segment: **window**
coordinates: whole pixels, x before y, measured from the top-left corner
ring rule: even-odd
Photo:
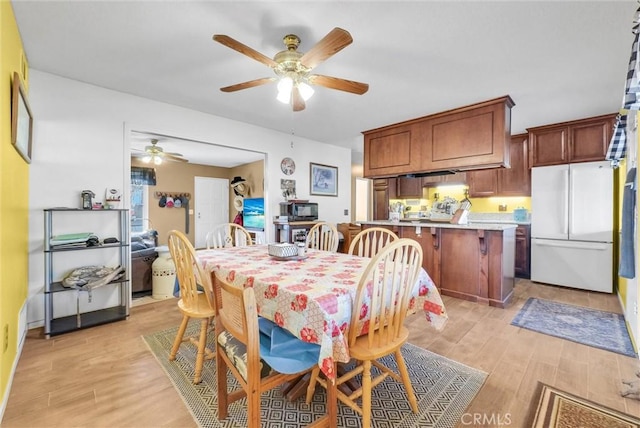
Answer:
[[[148,201],[149,185],[156,185],[156,176],[154,168],[145,168],[132,166],[131,171],[131,232],[140,232],[152,228],[148,215]]]

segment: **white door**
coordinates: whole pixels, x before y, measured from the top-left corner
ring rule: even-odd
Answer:
[[[600,242],[613,242],[613,172],[609,160],[601,162],[576,163],[570,165],[570,192],[569,239],[581,241]]]
[[[569,170],[568,165],[556,165],[554,166],[536,167],[532,168],[532,192],[531,199],[532,217],[531,234],[532,238],[557,239],[568,239],[569,228],[568,221],[569,199]]]
[[[195,177],[194,181],[195,203],[195,223],[194,227],[195,241],[195,248],[202,248],[206,247],[206,233],[218,224],[229,222],[229,181],[226,179],[203,177]]]

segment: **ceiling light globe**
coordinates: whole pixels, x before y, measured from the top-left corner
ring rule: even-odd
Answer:
[[[150,157],[152,156],[146,156],[142,157],[141,161],[145,163],[150,163],[152,158]]]
[[[293,80],[289,77],[283,77],[279,82],[277,86],[278,90],[277,100],[283,103],[288,104],[291,99],[291,94],[293,86]]]
[[[299,82],[301,83],[298,83],[298,87],[303,100],[307,101],[314,93],[314,92],[313,88],[309,85],[303,82]]]
[[[154,157],[153,161],[155,165],[160,165],[162,162],[162,158],[157,156],[154,156]]]

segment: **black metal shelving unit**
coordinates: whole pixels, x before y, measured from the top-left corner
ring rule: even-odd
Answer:
[[[129,229],[129,210],[122,209],[87,210],[68,208],[52,208],[44,210],[44,226],[45,288],[44,292],[45,314],[44,333],[47,338],[57,335],[81,329],[126,319],[129,315],[129,297],[130,293],[129,268],[129,254],[130,248]],[[104,251],[108,249],[117,249],[119,253],[119,263],[126,270],[123,279],[115,280],[105,286],[119,286],[119,304],[94,311],[82,312],[80,308],[80,293],[92,293],[92,291],[79,287],[64,288],[61,281],[54,281],[54,271],[55,255],[61,253],[92,251]],[[93,246],[58,248],[53,247],[49,244],[54,234],[54,217],[63,216],[78,216],[77,222],[82,222],[82,216],[93,215],[118,215],[118,243]],[[76,293],[76,313],[72,315],[56,316],[54,301],[55,296],[68,293]]]

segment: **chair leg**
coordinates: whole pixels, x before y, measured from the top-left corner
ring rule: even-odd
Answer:
[[[363,362],[362,385],[362,428],[370,428],[371,424],[371,390],[372,386],[371,377],[371,361],[365,360]]]
[[[315,394],[315,389],[320,370],[318,366],[316,366],[312,371],[310,376],[309,383],[307,389],[306,400],[306,404],[310,404],[313,398],[314,392]]]
[[[417,414],[418,412],[418,406],[416,397],[414,392],[412,386],[408,371],[403,357],[399,348],[395,353],[395,356],[399,371],[403,381],[408,399],[413,412]]]
[[[221,354],[225,351],[216,346],[216,351],[215,355],[217,372],[218,405],[218,419],[221,420],[226,419],[228,415],[228,401],[227,378],[227,366]]]
[[[200,383],[202,371],[205,355],[205,351],[207,339],[208,328],[209,320],[205,318],[200,321],[201,325],[200,329],[200,333],[198,343],[196,362],[195,369],[195,374],[194,378],[193,383],[196,384]]]
[[[181,343],[182,343],[184,334],[188,325],[189,317],[185,315],[183,318],[172,347],[169,358],[170,361],[174,361]]]
[[[261,394],[259,385],[253,385],[249,384],[248,387],[249,391],[247,391],[247,424],[248,428],[261,428]]]

